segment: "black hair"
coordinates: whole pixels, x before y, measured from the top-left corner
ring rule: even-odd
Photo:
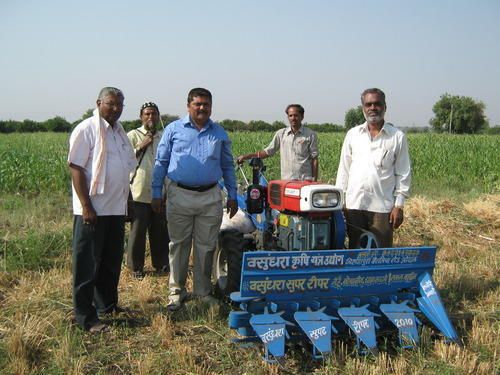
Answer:
[[[305,112],[305,111],[303,107],[299,104],[289,104],[286,108],[285,112],[288,116],[288,110],[291,108],[296,108],[303,117]]]
[[[195,97],[207,97],[211,100],[209,101],[212,102],[212,95],[210,91],[204,88],[194,88],[190,90],[187,98],[187,102],[188,104],[192,102]]]

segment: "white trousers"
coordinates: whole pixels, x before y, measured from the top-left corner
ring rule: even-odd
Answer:
[[[169,182],[167,189],[167,219],[170,238],[169,249],[170,274],[169,285],[170,294],[173,295],[185,293],[185,286],[187,277],[191,248],[193,248],[194,261],[193,284],[193,295],[198,296],[205,296],[211,294],[211,277],[213,256],[217,241],[223,214],[222,199],[220,188],[216,185],[210,190],[203,192],[190,191],[179,187],[173,182]]]

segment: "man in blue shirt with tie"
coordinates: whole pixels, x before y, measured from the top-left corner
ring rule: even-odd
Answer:
[[[211,291],[211,282],[212,260],[223,215],[222,196],[217,183],[222,177],[228,192],[227,209],[231,218],[237,212],[236,191],[236,180],[230,139],[222,127],[210,119],[212,104],[212,95],[207,89],[195,88],[189,92],[187,102],[188,115],[170,124],[165,130],[159,144],[153,171],[152,192],[152,208],[159,213],[161,209],[162,189],[165,177],[168,177],[167,188],[167,218],[170,237],[170,251],[169,255],[170,269],[169,287],[170,291],[168,309],[172,311],[180,309],[187,295],[185,287],[187,276],[191,246],[194,254],[193,296],[201,297],[202,301],[213,302]]]

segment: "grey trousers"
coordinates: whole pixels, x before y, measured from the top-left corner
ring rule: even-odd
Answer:
[[[127,265],[130,270],[135,271],[143,271],[145,260],[146,236],[148,233],[151,253],[151,259],[152,265],[156,270],[160,270],[165,266],[169,266],[169,236],[165,214],[157,214],[151,209],[151,204],[134,201],[134,216],[131,225],[127,247]]]
[[[390,213],[379,213],[363,210],[356,210],[348,209],[346,212],[347,231],[349,239],[349,248],[353,249],[358,247],[359,238],[363,232],[361,229],[368,230],[374,234],[378,242],[380,248],[392,247],[393,241],[393,229],[389,221]]]
[[[73,302],[75,317],[78,325],[85,329],[89,329],[91,325],[98,320],[97,314],[111,312],[116,308],[118,301],[118,286],[123,255],[124,237],[124,216],[98,216],[96,225],[83,224],[82,215],[75,215],[73,229],[73,251],[72,260],[73,282]]]
[[[221,191],[217,185],[205,192],[190,191],[181,188],[172,182],[168,182],[167,217],[170,239],[170,270],[169,287],[171,295],[179,295],[185,292],[185,287],[188,271],[190,253],[192,247],[194,256],[193,289],[193,294],[197,296],[205,296],[211,294],[211,278],[213,255],[217,241],[223,214]]]

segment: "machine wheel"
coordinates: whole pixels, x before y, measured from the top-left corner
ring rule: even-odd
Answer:
[[[247,242],[244,238],[242,233],[232,230],[220,232],[217,246],[214,254],[213,269],[213,278],[215,282],[215,292],[222,297],[228,297],[231,292],[239,290],[240,286],[242,260]]]
[[[374,249],[379,247],[378,242],[376,237],[372,232],[368,231],[363,231],[363,232],[358,241],[360,250],[361,249]]]

